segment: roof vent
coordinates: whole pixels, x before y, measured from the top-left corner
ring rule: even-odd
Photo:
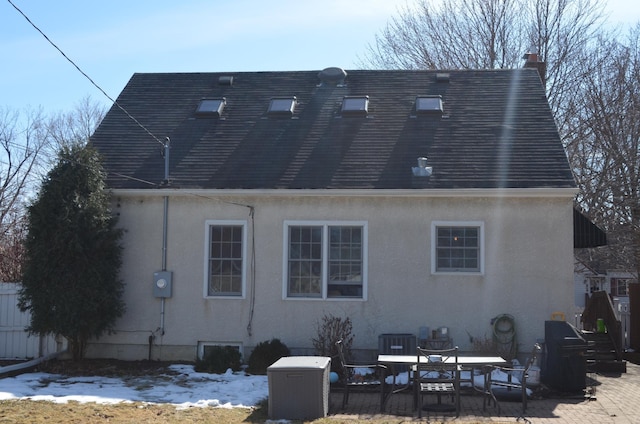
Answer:
[[[436,82],[443,83],[448,83],[450,80],[450,74],[448,73],[436,73]]]
[[[427,157],[420,157],[416,160],[418,161],[418,166],[416,167],[412,167],[412,172],[414,176],[419,177],[427,177],[432,175],[433,170],[431,166],[427,166]]]
[[[225,86],[232,86],[234,77],[229,75],[223,75],[218,78],[218,85]]]
[[[322,84],[332,85],[334,86],[343,84],[347,74],[342,68],[336,67],[330,67],[326,68],[319,72],[318,77],[321,81]]]

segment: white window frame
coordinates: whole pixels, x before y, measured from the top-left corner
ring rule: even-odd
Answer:
[[[368,273],[368,223],[365,221],[307,221],[285,220],[283,227],[283,299],[287,300],[306,301],[319,301],[323,300],[338,301],[367,301]],[[317,297],[293,296],[288,296],[289,243],[289,228],[292,226],[311,226],[322,227],[322,285],[321,296]],[[328,296],[329,252],[329,227],[362,227],[362,297],[330,297]]]
[[[485,263],[485,244],[484,221],[433,221],[431,224],[431,273],[439,275],[454,275],[458,276],[471,275],[484,275]],[[479,239],[478,243],[479,255],[479,270],[467,271],[463,269],[457,270],[438,271],[437,266],[437,231],[438,227],[454,227],[465,228],[474,227],[479,229]]]
[[[203,297],[209,299],[244,299],[246,295],[247,263],[247,221],[239,220],[205,220],[204,255],[204,274]],[[210,274],[209,273],[210,246],[210,228],[213,226],[241,226],[243,231],[242,238],[242,274],[241,293],[238,295],[209,295],[208,290]]]

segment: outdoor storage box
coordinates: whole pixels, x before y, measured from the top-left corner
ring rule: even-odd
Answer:
[[[269,417],[273,419],[299,420],[320,418],[327,416],[329,407],[330,367],[331,358],[316,356],[292,356],[279,359],[267,369],[269,393],[268,399]]]

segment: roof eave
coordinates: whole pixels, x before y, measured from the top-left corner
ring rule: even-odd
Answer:
[[[493,198],[505,197],[514,198],[574,198],[578,191],[576,187],[566,187],[564,188],[490,188],[450,189],[175,189],[171,188],[157,189],[111,189],[112,193],[117,196],[155,197],[160,196],[178,197],[183,196],[214,196],[237,197],[290,197],[294,196],[305,197],[419,197],[447,198],[458,197],[474,198],[476,197]]]

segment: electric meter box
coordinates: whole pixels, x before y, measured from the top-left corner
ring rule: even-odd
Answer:
[[[172,271],[160,271],[153,274],[153,296],[160,298],[168,298],[172,296]]]

